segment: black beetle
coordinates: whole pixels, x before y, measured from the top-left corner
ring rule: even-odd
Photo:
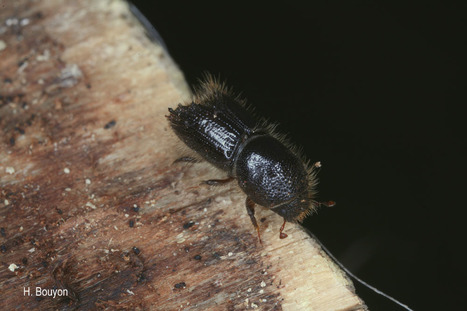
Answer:
[[[176,135],[188,146],[209,162],[228,173],[229,178],[224,180],[210,180],[205,182],[211,185],[223,183],[235,179],[247,196],[246,203],[247,211],[260,239],[259,227],[254,215],[254,209],[255,203],[270,209],[284,218],[284,222],[280,230],[280,238],[288,237],[283,231],[286,221],[293,222],[300,222],[320,204],[333,205],[333,202],[325,203],[318,203],[313,199],[317,182],[314,168],[319,166],[319,162],[312,166],[299,153],[283,136],[275,132],[275,125],[268,124],[264,119],[256,119],[246,106],[246,101],[233,93],[211,76],[207,75],[205,80],[195,91],[194,101],[190,104],[184,105],[179,104],[176,110],[169,108],[170,115],[167,117]],[[183,157],[179,161],[191,161],[195,159],[188,157]]]

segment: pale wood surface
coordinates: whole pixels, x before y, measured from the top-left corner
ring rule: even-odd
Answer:
[[[143,30],[122,1],[23,1],[1,1],[0,18],[0,221],[2,230],[0,238],[0,309],[75,309],[116,308],[170,310],[341,310],[365,310],[364,303],[353,293],[353,285],[299,226],[288,224],[286,230],[289,237],[281,241],[277,236],[282,220],[272,212],[257,207],[264,246],[259,244],[244,206],[245,196],[234,183],[220,187],[199,186],[200,181],[225,176],[207,163],[172,165],[175,159],[186,154],[165,120],[167,108],[190,99],[190,93],[181,73],[163,49],[146,38]],[[33,290],[37,287],[69,289],[69,296],[59,298],[23,296],[24,287]]]

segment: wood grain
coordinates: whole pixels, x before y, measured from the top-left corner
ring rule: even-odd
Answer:
[[[280,217],[265,209],[257,208],[264,246],[259,244],[244,205],[245,196],[234,182],[222,187],[199,185],[202,180],[225,177],[207,163],[172,164],[175,159],[186,154],[179,141],[169,128],[165,117],[168,108],[190,99],[190,92],[181,73],[164,49],[150,41],[124,1],[20,1],[1,2],[0,19],[0,221],[1,225],[0,282],[0,310],[25,309],[35,310],[58,309],[223,310],[365,310],[365,305],[354,292],[353,285],[299,226],[290,224],[286,228],[288,239],[279,240]],[[34,295],[36,287],[68,290],[68,296],[51,298]],[[31,295],[24,295],[24,288],[30,289]]]

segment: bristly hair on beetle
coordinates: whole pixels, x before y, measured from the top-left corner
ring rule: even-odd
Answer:
[[[176,109],[169,108],[168,120],[176,135],[189,147],[210,163],[227,172],[229,178],[222,180],[211,180],[204,182],[210,185],[218,185],[235,179],[247,197],[245,205],[248,213],[261,241],[259,228],[254,213],[255,204],[268,208],[285,218],[280,230],[280,238],[288,237],[283,231],[286,222],[300,222],[320,205],[333,206],[334,202],[319,203],[314,198],[316,194],[316,168],[320,167],[320,161],[311,166],[300,150],[290,143],[286,136],[276,131],[277,124],[273,124],[262,118],[257,118],[245,100],[211,75],[206,74],[204,80],[196,87],[193,101],[186,105],[179,104]],[[179,161],[191,161],[193,158],[185,157]]]

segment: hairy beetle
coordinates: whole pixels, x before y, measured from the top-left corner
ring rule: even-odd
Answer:
[[[208,74],[205,79],[196,90],[193,102],[187,105],[180,105],[175,109],[169,108],[170,113],[167,117],[176,135],[188,146],[209,162],[228,173],[229,178],[224,180],[210,180],[205,183],[212,184],[217,184],[236,179],[240,188],[247,194],[246,205],[247,211],[260,239],[259,227],[254,215],[254,206],[257,204],[270,209],[284,218],[284,222],[280,229],[280,238],[288,237],[283,231],[286,222],[300,222],[320,204],[333,205],[335,202],[319,203],[314,200],[316,180],[315,167],[319,167],[319,162],[311,166],[287,140],[284,135],[278,134],[275,130],[275,125],[268,124],[264,119],[257,119],[246,106],[246,101],[238,96],[234,95],[231,90]],[[186,157],[178,160],[189,161],[193,158]]]

